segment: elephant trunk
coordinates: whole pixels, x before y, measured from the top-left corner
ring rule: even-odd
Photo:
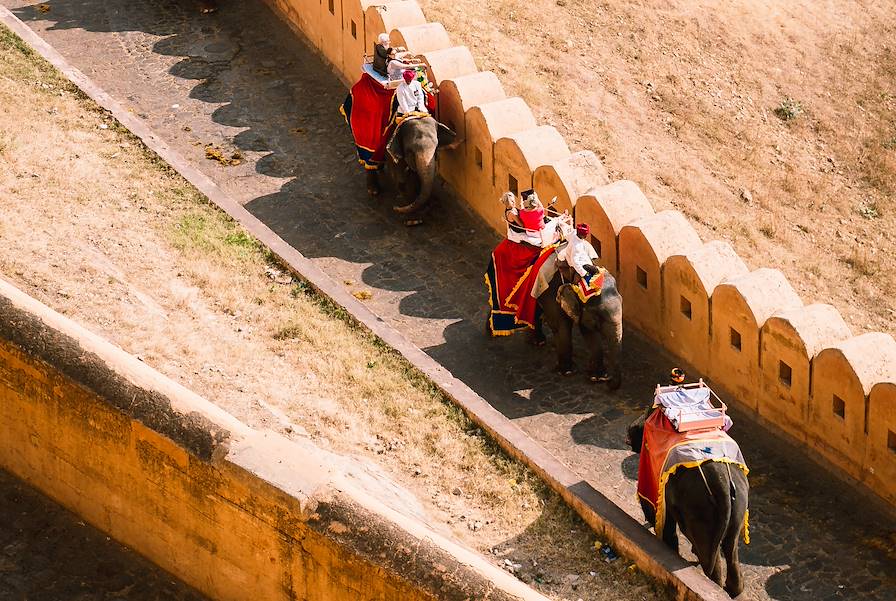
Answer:
[[[431,195],[434,183],[436,162],[435,159],[435,146],[431,149],[422,149],[418,152],[413,153],[407,159],[413,162],[410,166],[412,170],[416,172],[419,180],[419,190],[415,199],[409,204],[403,206],[395,207],[395,211],[401,213],[411,213],[421,208],[428,202]]]

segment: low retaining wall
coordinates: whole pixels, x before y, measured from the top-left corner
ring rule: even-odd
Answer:
[[[207,197],[210,202],[226,213],[269,249],[288,268],[324,298],[345,309],[352,320],[398,353],[437,387],[475,423],[486,431],[503,450],[533,470],[575,510],[602,537],[636,563],[647,574],[672,588],[678,601],[719,601],[729,598],[724,591],[705,577],[699,568],[691,566],[631,517],[531,439],[517,426],[437,362],[367,308],[313,263],[279,237],[273,231],[220,189],[210,178],[190,165],[184,157],[173,150],[140,119],[136,117],[85,76],[4,7],[0,5],[0,22],[8,26],[30,46],[142,141],[150,149]]]
[[[829,399],[812,399],[812,393],[780,398],[775,386],[761,385],[766,361],[780,362],[771,345],[762,343],[765,322],[778,313],[790,311],[803,305],[786,280],[770,282],[765,269],[751,274],[734,273],[720,279],[709,278],[693,302],[679,291],[680,275],[665,283],[665,263],[688,257],[702,247],[698,236],[685,219],[668,220],[653,232],[649,230],[672,211],[653,216],[644,196],[632,182],[607,183],[605,170],[593,153],[585,159],[572,154],[555,129],[537,124],[524,100],[506,98],[493,73],[477,73],[466,47],[452,47],[442,24],[428,23],[416,0],[331,0],[321,3],[304,0],[267,0],[291,25],[313,43],[345,83],[357,81],[364,52],[371,53],[376,35],[389,32],[393,44],[405,44],[410,51],[426,55],[433,81],[452,90],[440,98],[438,116],[463,131],[463,144],[439,157],[439,172],[457,195],[494,230],[505,233],[499,195],[509,189],[522,190],[534,184],[547,199],[557,194],[560,208],[573,210],[577,219],[589,223],[606,267],[615,272],[627,306],[627,320],[669,351],[711,376],[713,385],[730,394],[738,406],[797,441],[811,439],[821,455],[890,503],[896,505],[896,483],[874,475],[896,470],[896,430],[866,427],[848,440],[861,448],[881,448],[892,452],[845,455],[837,449],[845,419]],[[807,377],[828,381],[852,370],[867,371],[865,364],[878,359],[858,352],[849,359],[859,363],[842,372],[823,373],[833,364],[814,360],[822,349],[790,359],[799,364],[811,364]],[[711,244],[699,258],[701,272],[718,275],[741,261],[722,245]],[[887,403],[868,394],[875,383],[896,385],[896,365],[876,371],[863,391],[862,404]],[[491,90],[475,99],[464,98],[450,82],[471,80],[478,74]],[[748,283],[758,279],[770,284],[750,291],[739,305],[731,301],[734,275]],[[833,420],[834,429],[810,434],[802,417],[810,414]],[[867,422],[870,415],[883,414],[888,408],[869,406],[861,422]],[[344,15],[341,31],[327,25],[337,14]],[[783,368],[778,381],[787,389],[788,371]],[[357,31],[362,20],[366,45],[360,43]],[[333,48],[352,49],[332,60]],[[437,30],[438,36],[409,34]],[[828,339],[831,348],[846,338]],[[692,352],[693,348],[707,349],[702,356]],[[810,380],[807,391],[820,390]],[[676,326],[667,319],[670,314],[679,322]],[[436,68],[440,60],[451,67]],[[684,324],[695,317],[700,323]],[[456,55],[464,60],[446,60]],[[439,50],[430,49],[437,40]]]
[[[215,406],[0,280],[0,465],[99,528],[214,599],[386,600],[486,599],[546,601],[543,597],[474,553],[429,530],[419,519],[422,513],[396,485],[357,463],[271,432],[253,430]]]

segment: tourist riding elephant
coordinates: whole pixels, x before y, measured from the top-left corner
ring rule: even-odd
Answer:
[[[690,542],[705,574],[725,589],[732,598],[738,596],[744,588],[738,557],[738,540],[743,529],[748,505],[749,483],[744,472],[723,462],[707,461],[696,467],[681,467],[668,477],[664,492],[665,516],[662,535],[663,541],[677,553],[679,546],[676,524]],[[628,427],[627,442],[634,453],[641,453],[646,418],[653,412],[652,407]],[[652,525],[656,524],[656,512],[650,503],[640,499],[645,518]],[[726,577],[723,586],[722,575],[722,555],[726,562]]]
[[[405,197],[414,199],[406,205],[394,207],[395,211],[405,214],[414,212],[424,207],[430,198],[436,175],[436,151],[439,146],[451,145],[455,138],[455,133],[430,116],[406,119],[400,124],[388,147],[388,151],[394,160],[389,167],[395,169],[395,181]],[[370,169],[367,173],[368,181],[368,190],[375,194],[379,189],[377,172]]]
[[[589,354],[587,372],[592,381],[608,381],[610,389],[617,389],[621,384],[621,370],[619,360],[622,336],[622,299],[618,292],[614,277],[605,271],[600,294],[593,296],[583,303],[563,275],[564,268],[560,268],[551,280],[549,286],[537,299],[543,318],[554,332],[559,371],[565,375],[573,373],[572,352],[572,327],[577,324],[584,338]],[[537,341],[544,341],[541,319],[536,319],[535,336]]]

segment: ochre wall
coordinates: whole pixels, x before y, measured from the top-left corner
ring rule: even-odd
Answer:
[[[584,150],[569,155],[549,164],[536,168],[533,177],[533,187],[541,200],[547,205],[554,198],[558,198],[554,207],[557,212],[569,211],[572,216],[578,198],[585,194],[597,184],[602,185],[609,184],[609,179],[604,166],[593,152]]]
[[[667,260],[663,270],[663,303],[665,347],[683,359],[702,373],[708,373],[709,368],[711,311],[710,295],[717,285],[726,280],[749,272],[747,267],[727,242],[713,241],[704,244],[686,253],[671,256]]]
[[[839,467],[861,481],[869,470],[875,469],[875,465],[865,465],[871,422],[870,392],[877,383],[896,381],[896,343],[891,336],[881,333],[868,333],[845,340],[819,352],[812,362],[813,375],[807,427],[807,440]]]
[[[891,503],[896,504],[896,379],[877,383],[871,390],[869,397],[869,430],[864,463],[866,480],[870,487]]]
[[[780,271],[766,268],[761,268],[750,273],[738,276],[717,286],[711,298],[710,377],[723,383],[726,389],[737,397],[740,405],[756,411],[758,406],[757,395],[757,378],[759,371],[759,339],[760,329],[771,315],[778,311],[802,306],[802,302]]]
[[[663,268],[667,258],[673,255],[686,253],[702,245],[699,236],[683,215],[676,211],[664,211],[644,218],[622,227],[618,240],[620,263],[618,283],[627,320],[656,341],[662,341],[666,335],[663,317]]]
[[[619,274],[618,251],[618,236],[623,226],[654,214],[654,210],[647,198],[635,183],[627,180],[618,181],[589,189],[575,202],[575,221],[590,224],[592,244],[600,256],[600,265],[609,270],[615,277]]]
[[[781,428],[800,441],[806,440],[811,378],[811,362],[822,349],[840,342],[852,336],[847,325],[839,313],[832,305],[814,304],[807,306],[779,311],[767,320],[760,331],[760,385],[753,388],[757,398],[759,415]]]
[[[569,156],[569,149],[559,132],[551,126],[540,126],[535,128],[516,132],[497,140],[494,146],[494,187],[492,193],[492,198],[498,198],[509,189],[510,177],[516,182],[516,193],[532,188],[533,176],[536,169]]]
[[[349,460],[318,449],[309,442],[290,441],[275,433],[252,430],[218,408],[162,376],[144,364],[0,281],[0,466],[213,599],[239,601],[244,599],[330,601],[462,598],[545,599],[479,556],[428,529],[418,518],[410,493],[395,494],[396,484],[367,477],[368,483],[344,476]]]
[[[625,181],[607,183],[606,173],[595,156],[586,150],[570,154],[564,142],[552,133],[545,154],[536,143],[527,148],[518,141],[526,130],[542,131],[527,104],[519,98],[508,98],[492,74],[479,74],[468,48],[450,46],[449,34],[437,23],[426,24],[426,18],[415,0],[341,0],[342,41],[331,37],[338,35],[326,4],[318,0],[269,0],[294,26],[315,42],[347,83],[357,80],[363,53],[372,51],[373,40],[382,32],[423,51],[432,79],[440,85],[439,116],[456,124],[462,141],[455,150],[440,153],[439,172],[455,193],[501,235],[506,229],[498,197],[505,191],[512,173],[520,190],[533,185],[545,201],[556,195],[559,209],[573,209],[577,221],[590,223],[593,242],[602,249],[600,263],[618,277],[628,325],[635,325],[702,372],[711,374],[713,385],[734,395],[733,402],[772,422],[802,441],[807,438],[807,430],[797,430],[801,415],[808,415],[812,394],[805,395],[806,366],[793,356],[794,386],[799,385],[786,404],[776,403],[773,395],[788,392],[776,389],[770,365],[763,371],[760,352],[760,330],[770,315],[779,309],[798,308],[791,286],[785,285],[784,303],[757,319],[749,305],[756,299],[733,299],[731,304],[717,309],[714,299],[720,280],[681,263],[680,257],[701,246],[695,232],[683,217],[663,232],[645,236],[631,224],[653,215],[653,207],[634,183]],[[677,315],[683,288],[696,283],[701,278],[703,291],[697,285],[692,312],[702,321],[708,313],[709,328],[695,318],[689,328]],[[728,346],[728,328],[734,324],[742,328],[742,352],[734,354]],[[821,379],[840,378],[839,373],[827,374],[828,364],[823,361],[821,367],[808,368],[810,392],[817,374]],[[792,351],[776,329],[779,345],[767,345],[767,353],[782,355]],[[638,265],[647,270],[648,291],[638,287],[634,279]],[[674,256],[675,281],[665,282],[666,261]],[[850,473],[861,473],[863,459],[852,456]],[[835,453],[833,445],[820,445],[821,453]],[[356,36],[351,35],[350,22],[355,21]],[[342,47],[342,59],[332,59]],[[883,495],[878,478],[875,490]],[[742,263],[733,259],[727,267]],[[715,332],[716,322],[724,332]]]

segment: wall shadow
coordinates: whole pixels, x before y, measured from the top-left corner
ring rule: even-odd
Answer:
[[[664,381],[675,360],[629,328],[623,343],[624,386],[614,393],[580,375],[564,378],[554,372],[555,356],[551,345],[538,349],[528,346],[523,336],[494,340],[482,334],[487,304],[482,273],[498,237],[464,208],[445,197],[434,205],[422,227],[405,228],[391,210],[394,198],[369,199],[347,128],[337,110],[346,90],[312,48],[259,1],[224,3],[218,14],[200,16],[192,1],[52,0],[49,13],[38,12],[37,5],[5,1],[19,18],[34,25],[75,64],[118,98],[127,98],[147,121],[177,149],[209,173],[226,190],[247,202],[244,206],[308,258],[362,265],[362,283],[375,290],[402,294],[384,319],[418,318],[453,322],[433,333],[445,341],[424,350],[511,419],[522,420],[535,439],[581,444],[596,457],[617,462],[606,472],[603,465],[574,465],[575,471],[591,481],[632,491],[637,464],[624,445],[625,427],[651,400],[655,383]],[[886,547],[896,523],[836,479],[776,445],[772,435],[739,416],[733,434],[741,443],[751,468],[753,544],[742,548],[742,560],[748,565],[784,568],[764,580],[767,595],[776,599],[896,599],[896,554]],[[191,140],[224,140],[248,158],[239,168],[209,167]],[[187,115],[174,115],[170,109],[184,89],[192,102]],[[581,337],[576,336],[576,362],[584,366]],[[556,433],[557,415],[571,426]],[[641,518],[633,498],[626,509]],[[189,137],[183,133],[187,122],[193,131]]]

